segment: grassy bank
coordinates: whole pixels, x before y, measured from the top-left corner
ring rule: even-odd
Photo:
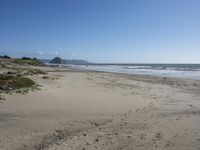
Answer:
[[[20,65],[26,65],[39,66],[43,66],[44,64],[44,63],[36,59],[28,58],[22,58],[20,59],[15,59],[13,62]]]

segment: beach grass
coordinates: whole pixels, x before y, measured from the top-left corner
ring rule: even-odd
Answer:
[[[13,76],[11,75],[0,74],[0,89],[3,90],[16,89],[25,87],[29,87],[35,84],[34,81],[31,80],[31,79],[24,77]]]
[[[37,74],[45,75],[48,73],[40,69],[27,68],[25,71],[24,75],[39,75]]]
[[[0,94],[4,93],[11,94],[14,92],[16,93],[20,93],[23,94],[28,93],[29,90],[39,89],[39,85],[37,84],[32,80],[28,78],[24,77],[22,77],[11,75],[0,74]],[[0,96],[0,100],[4,100],[4,96],[3,98],[1,94]]]
[[[44,64],[40,61],[36,59],[16,59],[15,58],[14,63],[21,65],[28,65],[39,66],[43,66]]]

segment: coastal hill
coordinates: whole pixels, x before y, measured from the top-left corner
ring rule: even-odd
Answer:
[[[51,61],[45,60],[46,61],[41,60],[46,63],[48,62],[52,64],[69,64],[78,65],[85,64],[89,64],[89,62],[85,60],[75,59],[70,60],[68,59],[66,60],[59,57],[57,57],[53,58]]]
[[[64,60],[59,57],[56,57],[52,59],[49,63],[56,64],[65,64],[65,60]]]

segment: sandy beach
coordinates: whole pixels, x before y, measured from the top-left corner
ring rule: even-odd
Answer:
[[[5,95],[6,100],[0,103],[0,150],[199,150],[200,148],[200,99],[199,95],[200,85],[200,81],[181,79],[134,75],[113,74],[109,73],[86,71],[78,71],[67,69],[60,69],[44,67],[43,69],[49,70],[49,76],[56,78],[55,80],[49,79],[42,79],[41,75],[31,76],[34,81],[41,85],[41,90],[37,90],[26,94],[17,94]]]

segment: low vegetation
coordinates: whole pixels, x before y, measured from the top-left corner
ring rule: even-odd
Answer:
[[[13,62],[20,65],[29,65],[38,66],[42,66],[45,64],[39,60],[35,58],[31,59],[33,58],[25,57],[24,57],[20,59],[15,59]]]
[[[31,90],[38,90],[40,89],[40,85],[36,84],[34,81],[29,78],[30,76],[41,75],[42,75],[41,78],[43,79],[47,79],[52,80],[56,79],[56,78],[48,76],[48,73],[41,68],[44,66],[45,66],[45,64],[39,60],[35,58],[23,57],[19,59],[20,58],[12,58],[6,55],[2,56],[0,56],[0,101],[5,100],[4,95],[6,94],[19,93],[23,94],[27,93]]]
[[[0,56],[0,58],[11,59],[11,57],[6,55],[2,56]]]
[[[40,69],[26,68],[28,69],[25,69],[24,75],[32,75],[30,76],[35,75],[45,75],[48,73]]]
[[[10,93],[15,92],[20,93],[24,94],[22,93],[27,93],[29,89],[36,89],[38,85],[36,84],[35,83],[35,82],[28,78],[24,77],[22,77],[11,75],[0,74],[0,94],[4,93]],[[0,95],[0,100],[1,100],[5,99]]]
[[[23,77],[16,76],[10,75],[0,74],[0,90],[7,90],[5,91],[14,90],[20,88],[30,87],[34,85],[35,84],[34,81],[31,80],[31,79]]]
[[[9,68],[9,70],[5,73],[8,75],[24,76],[28,76],[39,75],[46,75],[47,73],[47,72],[41,69],[31,68]]]
[[[6,100],[5,99],[1,94],[0,96],[0,101]]]

